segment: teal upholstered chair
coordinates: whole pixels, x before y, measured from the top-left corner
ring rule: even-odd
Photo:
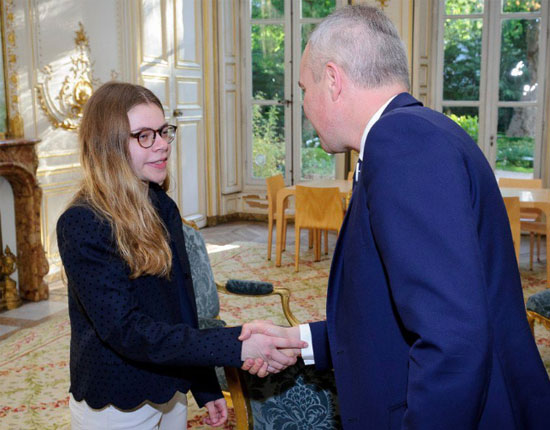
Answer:
[[[229,403],[234,408],[238,430],[299,429],[316,429],[327,430],[341,428],[333,372],[318,372],[300,362],[278,374],[261,379],[235,368],[218,369],[218,377]],[[196,298],[200,328],[206,328],[226,325],[218,316],[220,310],[218,293],[263,296],[278,294],[281,298],[283,312],[290,325],[300,324],[289,310],[290,291],[284,288],[275,288],[272,284],[265,282],[229,280],[225,285],[215,283],[204,241],[201,234],[195,227],[184,220],[183,231],[190,263]]]
[[[536,293],[529,297],[526,305],[529,324],[534,335],[534,325],[535,321],[542,323],[550,331],[550,290],[545,290],[540,292]]]
[[[239,371],[239,375],[248,410],[248,426],[243,428],[257,430],[300,429],[331,430],[342,428],[341,424],[333,371],[320,372],[315,370],[313,366],[305,366],[300,359],[297,364],[278,374],[261,379]]]

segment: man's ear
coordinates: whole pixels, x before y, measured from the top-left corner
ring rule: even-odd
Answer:
[[[325,66],[325,71],[327,82],[328,87],[331,97],[331,101],[335,101],[340,97],[342,90],[342,70],[336,64],[332,62],[328,62]]]

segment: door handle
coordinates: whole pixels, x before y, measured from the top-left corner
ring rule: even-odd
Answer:
[[[173,116],[176,117],[183,117],[183,110],[179,109],[175,109],[173,112]]]

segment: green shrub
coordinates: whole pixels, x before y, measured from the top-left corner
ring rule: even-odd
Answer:
[[[313,179],[321,177],[326,178],[334,178],[335,164],[334,156],[327,153],[320,147],[302,147],[301,150],[302,163],[301,170],[302,179]]]
[[[497,141],[497,157],[496,164],[498,168],[502,168],[508,170],[513,170],[514,167],[518,168],[533,169],[534,139],[529,137],[508,137],[499,133]]]
[[[459,116],[453,113],[446,115],[453,120],[463,128],[477,144],[478,140],[478,116],[463,115]]]

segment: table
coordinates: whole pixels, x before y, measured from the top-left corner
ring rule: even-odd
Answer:
[[[282,237],[283,223],[279,221],[283,219],[284,213],[284,203],[289,196],[294,195],[296,190],[295,186],[289,186],[280,190],[277,194],[276,213],[277,211],[276,220],[276,266],[281,267],[282,241]],[[351,190],[353,184],[349,181],[344,179],[322,179],[299,183],[300,186],[317,187],[338,187],[343,198],[345,198]]]
[[[518,197],[520,201],[520,207],[525,208],[536,208],[541,210],[545,214],[547,222],[546,223],[546,247],[547,259],[546,263],[547,279],[547,288],[550,288],[550,262],[549,258],[550,252],[550,189],[541,188],[535,189],[507,188],[500,188],[501,194],[504,197]]]

